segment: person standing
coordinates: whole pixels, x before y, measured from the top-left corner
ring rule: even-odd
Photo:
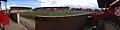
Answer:
[[[10,26],[9,19],[10,21],[8,13],[6,13],[2,10],[0,10],[0,28],[4,29],[4,28],[8,30],[10,30]]]

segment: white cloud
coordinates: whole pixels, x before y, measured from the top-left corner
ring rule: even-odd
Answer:
[[[60,6],[69,6],[69,5],[73,7],[74,6],[75,7],[79,6],[85,8],[87,7],[85,6],[89,7],[93,7],[94,8],[98,7],[97,4],[97,0],[39,0],[37,1],[43,2],[45,2],[40,4],[42,8],[43,7],[47,7]]]
[[[20,5],[13,4],[11,5],[9,6],[18,6]]]

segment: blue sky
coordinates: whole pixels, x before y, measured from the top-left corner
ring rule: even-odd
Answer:
[[[37,0],[8,0],[7,4],[8,8],[11,6],[20,6],[27,7],[31,7],[35,8],[36,7],[40,7],[40,2]],[[4,9],[4,2],[2,2],[3,5],[2,6]]]
[[[37,0],[9,0],[8,3],[8,5],[16,4],[17,5],[26,6],[30,6],[35,7],[40,5],[39,1]]]
[[[10,6],[17,6],[30,7],[34,7],[32,8],[39,7],[54,7],[65,6],[74,7],[81,8],[79,7],[84,8],[98,8],[97,1],[98,0],[8,0],[7,4],[8,3],[7,5],[9,9]],[[3,4],[2,6],[3,10],[5,8],[4,3],[4,2],[1,3]]]

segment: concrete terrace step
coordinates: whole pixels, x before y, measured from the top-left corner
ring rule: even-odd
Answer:
[[[20,17],[20,23],[25,26],[28,30],[35,30],[35,21],[31,19],[23,18],[25,17]]]
[[[118,30],[112,25],[112,21],[105,21],[105,26],[106,30]]]
[[[106,30],[118,30],[112,25],[112,21],[104,21],[105,29]],[[93,27],[90,26],[85,26],[84,30],[89,30]]]
[[[11,20],[10,21],[10,30],[29,30],[22,25],[23,24],[18,24]]]

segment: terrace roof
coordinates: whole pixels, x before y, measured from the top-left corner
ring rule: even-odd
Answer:
[[[113,7],[120,6],[120,0],[117,0],[113,2],[110,6]]]
[[[110,3],[111,4],[115,1],[117,0],[97,0],[99,8],[106,8],[110,7]]]
[[[37,7],[40,8],[70,8],[68,7]]]
[[[31,7],[9,7],[12,8],[21,8],[32,9]]]

